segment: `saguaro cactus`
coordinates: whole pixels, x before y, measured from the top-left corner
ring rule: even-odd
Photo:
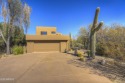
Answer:
[[[90,56],[93,58],[95,58],[96,46],[96,32],[103,26],[103,22],[100,22],[98,25],[98,15],[100,11],[100,8],[98,6],[95,13],[95,15],[92,27],[91,26],[90,37]]]

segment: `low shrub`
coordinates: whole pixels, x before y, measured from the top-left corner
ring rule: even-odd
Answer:
[[[118,44],[112,42],[108,42],[106,43],[97,43],[96,52],[96,54],[107,57],[116,59],[117,60],[125,60],[125,50],[123,46],[121,46]]]
[[[83,56],[81,56],[79,60],[81,61],[85,61],[85,57]]]
[[[98,43],[96,49],[96,54],[100,55],[104,55],[107,56],[109,52],[109,48],[107,47],[108,46],[102,43]]]
[[[83,53],[78,51],[77,56],[79,57],[83,56]]]
[[[124,58],[123,54],[124,55],[120,50],[116,50],[114,51],[115,59],[119,60],[123,60]]]
[[[15,46],[12,48],[12,52],[14,55],[23,54],[23,47],[21,46]]]

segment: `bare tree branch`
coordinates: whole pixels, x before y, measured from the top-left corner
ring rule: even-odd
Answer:
[[[24,14],[24,16],[23,20],[25,29],[26,29],[26,34],[27,32],[27,28],[28,30],[30,23],[30,19],[31,9],[25,2],[23,10]]]
[[[6,41],[1,30],[0,31],[0,35],[6,44]]]

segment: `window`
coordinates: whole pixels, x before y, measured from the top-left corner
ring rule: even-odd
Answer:
[[[55,34],[57,32],[53,31],[52,30],[51,34]]]
[[[45,31],[41,31],[41,35],[47,35],[47,32]]]

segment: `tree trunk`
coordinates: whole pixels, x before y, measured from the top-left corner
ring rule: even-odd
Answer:
[[[6,54],[9,55],[10,53],[10,37],[9,34],[6,42]]]
[[[6,49],[6,53],[8,56],[11,52],[10,51],[10,39],[12,34],[13,22],[14,17],[12,17],[10,21],[9,27],[7,33],[8,31],[7,38]]]
[[[10,41],[12,28],[12,23],[10,23],[10,26],[7,30],[7,35],[6,48],[6,53],[8,56],[11,52],[10,51]]]

